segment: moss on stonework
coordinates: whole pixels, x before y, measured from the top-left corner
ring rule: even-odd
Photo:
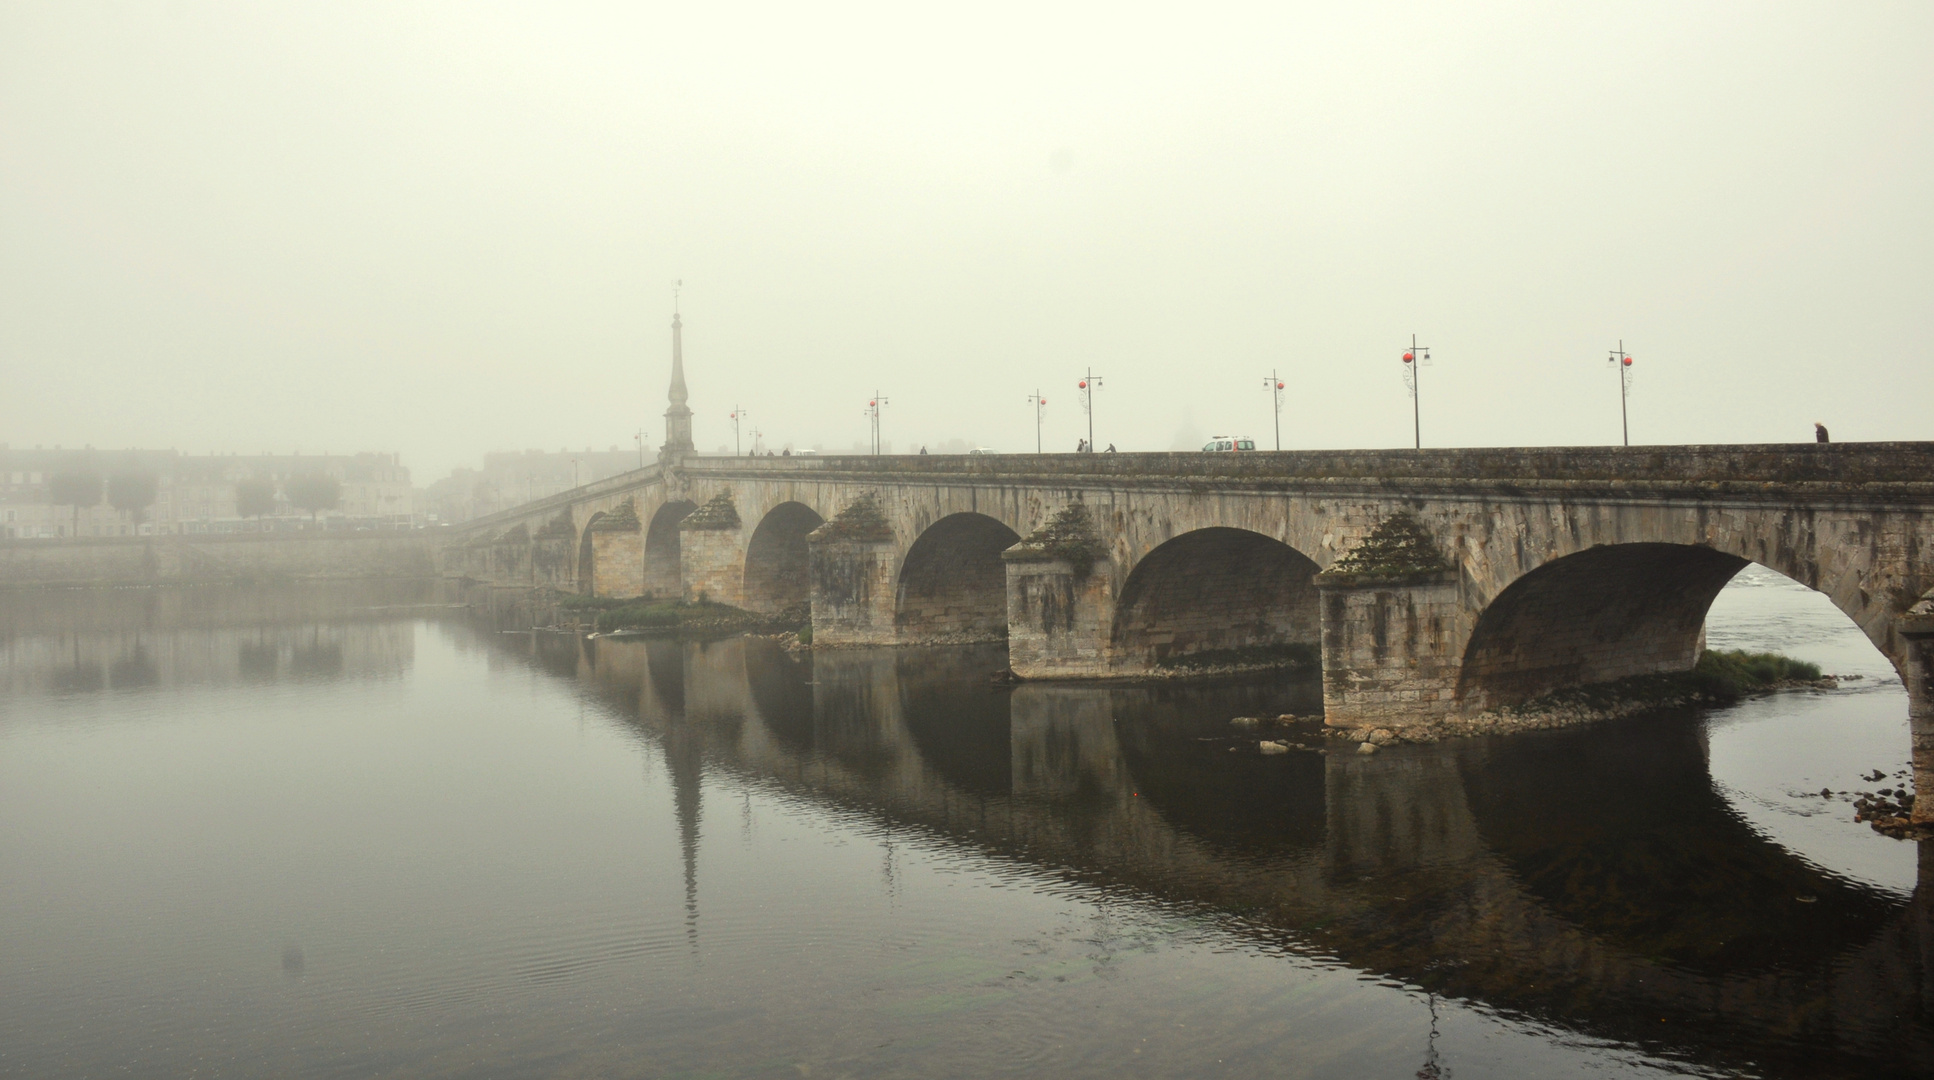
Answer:
[[[1094,564],[1106,555],[1106,547],[1095,534],[1089,512],[1084,503],[1074,502],[1065,507],[1052,519],[1003,555],[1005,559],[1020,562],[1064,561],[1068,563],[1077,578],[1085,578],[1092,570]]]
[[[588,527],[590,532],[636,532],[641,530],[642,526],[633,500],[628,500],[599,519]]]
[[[722,492],[680,520],[678,527],[681,531],[738,529],[742,523],[730,492]]]
[[[528,543],[530,538],[527,526],[521,523],[504,532],[497,542],[507,544],[523,544]]]
[[[569,511],[561,512],[536,532],[537,539],[573,538],[576,533],[571,521]]]
[[[892,529],[876,496],[870,492],[858,497],[829,521],[809,533],[809,540],[816,542],[845,540],[864,541],[881,541],[894,539]]]
[[[1409,512],[1399,512],[1386,518],[1356,547],[1335,562],[1327,572],[1335,575],[1410,576],[1448,571],[1451,566],[1426,528]]]

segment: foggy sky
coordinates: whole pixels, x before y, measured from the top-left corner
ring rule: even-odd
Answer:
[[[1409,446],[1412,417],[1397,358],[1414,331],[1437,358],[1422,374],[1425,445],[1616,443],[1618,385],[1604,358],[1621,337],[1634,356],[1633,442],[1806,441],[1817,418],[1840,440],[1929,438],[1933,421],[1934,5],[1892,4],[1045,5],[196,3],[11,2],[0,7],[0,442],[253,452],[400,450],[421,484],[490,450],[662,442],[672,281],[683,278],[687,362],[699,449],[729,443],[735,402],[772,441],[842,450],[867,437],[863,405],[877,387],[897,450],[956,437],[1008,451],[1032,450],[1031,390],[1048,394],[1047,447],[1069,451],[1085,428],[1073,384],[1086,366],[1104,375],[1095,435],[1126,450],[1192,447],[1215,431],[1270,437],[1269,370],[1288,382],[1285,447]]]

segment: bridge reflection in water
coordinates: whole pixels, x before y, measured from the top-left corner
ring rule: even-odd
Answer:
[[[1000,648],[829,651],[799,661],[759,638],[703,643],[504,637],[550,673],[573,678],[662,747],[673,782],[685,862],[688,934],[698,934],[701,776],[712,770],[1036,868],[1186,909],[1220,913],[1235,932],[1276,947],[1647,1050],[1716,1064],[1856,1075],[1873,1067],[1917,1069],[1934,1058],[1933,851],[1922,847],[1920,886],[1907,899],[1826,873],[1749,828],[1713,787],[1701,724],[1682,714],[1559,732],[1405,748],[1376,755],[1300,753],[1264,758],[1230,733],[1229,716],[1312,710],[1321,687],[1285,678],[1206,686],[992,685]]]

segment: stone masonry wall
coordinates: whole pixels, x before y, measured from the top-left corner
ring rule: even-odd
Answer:
[[[1321,632],[1318,598],[1312,580],[1318,569],[1312,561],[1280,543],[1249,531],[1212,528],[1186,534],[1153,551],[1135,570],[1122,594],[1111,640],[1111,657],[1116,667],[1143,668],[1200,653],[1297,644],[1317,645]]]
[[[667,503],[651,516],[645,536],[645,554],[643,587],[645,594],[661,598],[678,599],[683,598],[681,536],[678,523],[696,508],[696,504],[684,499]]]
[[[768,512],[758,525],[747,545],[744,572],[744,605],[747,609],[764,613],[775,613],[810,602],[810,554],[807,535],[825,522],[820,515],[798,503],[785,503]]]
[[[567,536],[559,538],[542,538],[532,542],[530,554],[533,583],[561,588],[573,587],[575,580],[575,561],[578,544],[571,538]]]
[[[1326,584],[1319,578],[1323,623],[1322,638],[1325,721],[1334,726],[1398,726],[1449,714],[1456,709],[1456,691],[1463,644],[1469,632],[1469,620],[1454,582]]]
[[[627,599],[641,595],[643,590],[643,538],[640,530],[604,531],[595,530],[590,533],[593,547],[593,596]]]
[[[894,619],[896,550],[892,540],[829,540],[811,544],[812,614],[814,646],[831,645],[893,644],[897,640]]]
[[[696,602],[702,599],[733,606],[742,606],[743,560],[742,540],[737,530],[711,529],[688,529],[681,532],[681,573],[685,602]]]
[[[1024,678],[1101,676],[1108,672],[1106,613],[1113,609],[1106,601],[1107,578],[1093,573],[1080,578],[1066,561],[1009,561],[1006,566],[1006,587],[1009,667]]]
[[[1007,635],[1007,578],[1000,554],[1021,539],[1013,531],[990,517],[961,513],[944,519],[922,534],[902,561],[895,618],[900,643],[984,640],[997,640]]]

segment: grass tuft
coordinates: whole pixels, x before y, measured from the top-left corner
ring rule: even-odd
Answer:
[[[1797,660],[1775,653],[1751,653],[1741,650],[1714,651],[1706,650],[1690,675],[1700,683],[1700,689],[1716,697],[1735,699],[1751,692],[1789,681],[1819,681],[1823,676],[1818,664]]]

